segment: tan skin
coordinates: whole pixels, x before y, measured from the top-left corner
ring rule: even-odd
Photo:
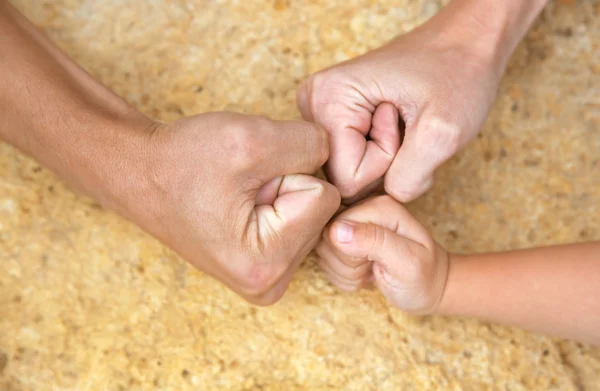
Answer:
[[[329,178],[349,204],[368,192],[383,179],[386,192],[401,202],[411,201],[432,187],[434,170],[475,137],[483,124],[494,101],[500,79],[512,52],[544,5],[547,0],[455,0],[426,23],[373,51],[310,76],[298,90],[298,107],[304,118],[322,124],[330,134],[331,155],[326,166]],[[398,128],[399,115],[406,124],[405,136],[401,149]]]
[[[252,303],[263,305],[274,303],[282,296],[296,269],[319,239],[323,228],[339,207],[340,195],[335,187],[310,175],[326,162],[329,153],[327,133],[320,127],[304,121],[274,121],[266,118],[229,113],[207,113],[165,125],[153,121],[140,113],[95,80],[60,51],[9,4],[3,1],[0,7],[0,75],[11,75],[0,79],[0,137],[52,170],[74,187],[128,218],[175,250],[196,267],[218,279]]]
[[[383,180],[386,191],[401,202],[416,198],[432,185],[434,170],[475,136],[486,117],[508,59],[546,0],[456,0],[419,28],[370,53],[311,76],[298,91],[298,105],[304,118],[324,127],[300,121],[278,121],[231,113],[209,113],[163,125],[144,116],[81,70],[5,1],[0,4],[0,74],[12,76],[0,81],[0,137],[40,161],[72,185],[135,222],[180,253],[195,266],[212,275],[253,303],[269,304],[279,300],[303,257],[318,241],[322,229],[340,205],[340,193],[334,187],[309,175],[328,160],[329,177],[349,202],[362,197]],[[366,200],[342,212],[324,232],[318,247],[321,265],[333,283],[347,290],[357,290],[373,279],[384,295],[397,307],[410,312],[469,316],[600,344],[600,242],[497,254],[462,256],[447,253],[403,207],[389,195]],[[401,147],[397,128],[400,115],[406,122],[406,137]]]
[[[298,103],[304,118],[322,124],[330,134],[331,155],[327,165],[329,177],[349,204],[367,194],[383,180],[387,195],[368,199],[345,210],[325,231],[317,249],[320,265],[332,283],[347,291],[356,291],[373,281],[394,306],[415,313],[467,316],[592,343],[600,345],[600,242],[587,243],[502,253],[464,256],[449,253],[435,242],[422,226],[399,204],[417,198],[432,185],[434,170],[477,134],[494,100],[498,83],[512,52],[546,2],[542,0],[455,0],[442,11],[420,27],[374,51],[308,77],[298,93]],[[401,148],[397,130],[399,115],[406,121],[406,135]]]
[[[402,205],[389,196],[385,195],[367,199],[339,215],[323,235],[323,239],[317,248],[320,258],[319,263],[333,284],[347,291],[356,291],[373,281],[385,297],[400,310],[416,313],[474,317],[487,321],[515,326],[543,333],[600,345],[600,242],[593,242],[499,253],[468,255],[451,254],[434,241],[424,228],[414,219]]]

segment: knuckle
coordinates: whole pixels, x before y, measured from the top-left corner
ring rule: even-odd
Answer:
[[[385,229],[373,223],[370,223],[366,225],[365,237],[362,239],[366,241],[365,245],[366,253],[368,260],[371,260],[371,254],[377,249],[382,248],[385,244],[386,238],[386,234]]]
[[[325,105],[331,103],[331,97],[337,88],[338,90],[339,78],[338,73],[333,69],[329,69],[317,73],[312,76],[311,77],[308,82],[309,100],[311,105],[311,109],[317,112]]]
[[[319,180],[315,180],[315,183],[311,191],[312,195],[317,202],[318,200],[318,205],[322,205],[324,212],[333,214],[338,208],[340,204],[341,198],[340,194],[338,190],[335,186],[330,183]]]
[[[317,146],[315,149],[318,154],[319,161],[318,162],[319,166],[323,166],[329,158],[330,152],[329,141],[329,137],[326,129],[318,124],[314,124],[314,130]]]
[[[258,298],[265,294],[278,280],[281,274],[277,267],[262,260],[259,261],[255,260],[247,263],[246,266],[239,271],[237,277],[242,291],[245,296],[250,297]]]
[[[223,140],[225,151],[230,158],[230,163],[231,167],[237,170],[244,170],[252,168],[258,163],[260,162],[262,154],[260,144],[256,142],[256,136],[250,126],[246,124],[235,124],[230,126]]]
[[[264,307],[272,305],[279,301],[283,297],[284,291],[278,292],[274,294],[262,295],[251,297],[246,297],[247,301],[256,306]]]
[[[334,184],[343,198],[351,198],[357,195],[361,189],[359,187],[356,181],[349,179],[334,179]],[[347,168],[340,168],[344,170]]]
[[[368,264],[364,262],[362,262],[353,267],[348,268],[346,275],[347,279],[355,282],[363,279],[366,273],[366,267]]]
[[[400,176],[396,175],[386,175],[384,182],[384,188],[387,193],[397,200],[403,202],[408,202],[413,200],[421,195],[433,186],[433,178],[429,178],[422,181],[408,180],[404,179]]]
[[[422,148],[429,148],[437,154],[435,157],[441,161],[446,160],[459,150],[462,132],[460,126],[456,125],[456,124],[439,117],[434,117],[427,120],[423,126],[422,131],[419,135],[420,141]]]

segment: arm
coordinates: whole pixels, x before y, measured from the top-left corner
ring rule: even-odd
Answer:
[[[310,76],[298,90],[297,103],[303,117],[323,125],[330,132],[331,155],[327,165],[328,175],[349,204],[367,194],[383,179],[386,192],[398,200],[406,202],[418,197],[432,186],[434,170],[472,140],[483,125],[495,98],[498,85],[513,51],[548,0],[455,0],[423,25],[373,51]],[[405,135],[401,145],[399,132],[400,118],[405,124]]]
[[[508,0],[504,1],[484,0],[454,0],[438,14],[433,18],[437,18],[436,23],[446,26],[445,32],[454,36],[458,39],[469,38],[468,44],[473,48],[475,53],[480,53],[484,56],[494,61],[498,70],[503,71],[516,47],[524,37],[535,19],[547,4],[549,0]]]
[[[600,242],[585,243],[500,253],[463,256],[451,255],[449,273],[445,291],[438,310],[439,314],[474,317],[487,321],[511,325],[544,333],[600,344]]]
[[[450,254],[435,242],[420,223],[399,203],[387,195],[369,199],[344,211],[325,232],[317,250],[320,257],[319,263],[333,283],[344,290],[357,290],[372,280],[391,303],[402,310],[417,313],[473,317],[486,321],[499,323],[600,345],[600,242],[595,242],[492,254],[461,256]]]
[[[248,300],[257,304],[271,304],[282,296],[295,271],[319,238],[321,230],[339,206],[339,194],[333,186],[310,175],[324,163],[328,156],[328,139],[324,130],[313,124],[300,121],[275,121],[265,118],[228,113],[207,113],[165,125],[156,123],[140,113],[94,79],[59,50],[7,2],[0,0],[0,137],[52,170],[71,185],[131,220],[166,244],[199,269],[221,281]]]
[[[94,79],[59,50],[6,1],[0,1],[0,87],[0,138],[15,146],[53,171],[75,188],[124,214],[129,215],[124,197],[142,196],[143,179],[139,152],[149,129],[155,124]]]

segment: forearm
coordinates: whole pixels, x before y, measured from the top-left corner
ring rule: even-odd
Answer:
[[[439,314],[473,317],[492,322],[515,326],[547,334],[600,344],[600,242],[584,243],[502,253],[465,256],[451,256],[450,269],[445,291],[439,310]]]
[[[116,198],[130,190],[123,188],[134,182],[127,175],[137,175],[144,139],[141,135],[152,127],[152,122],[94,79],[65,55],[10,5],[4,1],[0,2],[0,137],[34,158],[57,174],[79,190],[98,199],[103,204],[118,209]]]
[[[518,44],[523,38],[536,18],[549,0],[454,0],[427,23],[439,40],[452,42],[460,46],[468,47],[469,52],[495,66],[495,71],[501,76],[513,52]]]

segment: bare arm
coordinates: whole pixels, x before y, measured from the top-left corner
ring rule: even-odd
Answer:
[[[475,51],[487,56],[489,54],[499,68],[503,70],[516,47],[523,38],[536,18],[549,1],[547,0],[508,0],[504,1],[486,0],[454,0],[435,17],[441,20],[437,23],[450,25],[450,32],[457,32],[456,37],[460,39],[468,37],[469,41],[464,43],[474,47]]]
[[[0,0],[0,138],[12,144],[58,174],[71,185],[125,216],[162,241],[199,269],[220,280],[249,301],[259,304],[272,304],[283,295],[296,269],[317,240],[324,226],[339,206],[339,194],[333,186],[311,176],[327,159],[329,147],[325,131],[313,124],[299,121],[275,121],[264,118],[232,113],[207,113],[165,125],[158,124],[141,114],[94,79],[59,50],[7,2]]]
[[[380,48],[312,75],[298,88],[297,103],[303,118],[323,125],[330,133],[331,155],[327,163],[328,178],[339,188],[346,203],[350,204],[370,193],[383,180],[386,192],[399,201],[406,202],[418,197],[432,186],[436,169],[474,138],[484,123],[495,99],[498,86],[511,54],[548,0],[455,0],[419,27],[394,39]],[[400,116],[406,129],[402,144],[398,130]]]
[[[139,196],[139,191],[131,186],[142,187],[143,181],[139,160],[144,135],[153,123],[93,78],[64,54],[7,2],[3,0],[0,4],[0,108],[0,138],[15,146],[55,172],[72,186],[127,215],[125,198]]]
[[[557,336],[571,338],[600,345],[600,242],[584,243],[509,252],[465,256],[451,255],[447,286],[438,310],[441,314],[473,317],[492,322],[515,326]]]
[[[358,290],[372,279],[391,303],[403,310],[417,313],[472,317],[486,321],[519,327],[538,332],[592,343],[600,345],[600,241],[509,252],[462,256],[450,254],[436,243],[416,219],[399,203],[387,195],[370,199],[343,212],[325,233],[317,251],[321,257],[319,262],[333,283],[344,290]]]

